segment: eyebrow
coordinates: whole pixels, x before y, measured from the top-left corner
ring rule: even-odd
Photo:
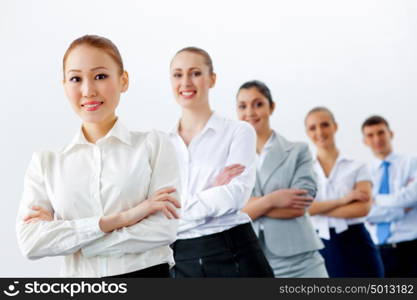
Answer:
[[[192,67],[187,70],[192,70],[197,69],[195,70],[200,70],[200,68],[196,67]],[[180,68],[175,68],[174,71],[182,71],[182,69]]]
[[[107,71],[107,68],[102,66],[98,66],[100,67],[96,67],[89,70],[91,71],[95,71],[99,69],[106,69]],[[74,72],[81,72],[81,70],[75,69],[71,69],[67,71],[67,73]]]
[[[262,101],[262,98],[257,97],[252,99],[251,99],[244,101],[246,100],[239,100],[239,103],[245,103],[245,104],[247,103],[252,104],[254,102],[258,101]]]

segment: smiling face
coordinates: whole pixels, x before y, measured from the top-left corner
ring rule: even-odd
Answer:
[[[184,51],[177,54],[172,60],[170,70],[170,77],[173,94],[178,104],[183,108],[197,108],[208,104],[208,97],[209,89],[213,87],[215,83],[216,77],[215,73],[211,73],[208,65],[207,65],[203,56],[192,52]]]
[[[85,45],[81,45],[72,49],[65,61],[64,76],[64,86],[66,94],[74,111],[78,114],[84,123],[89,123],[104,124],[112,121],[116,118],[115,111],[118,105],[121,93],[127,90],[128,86],[128,77],[126,72],[120,73],[120,68],[113,58],[104,51],[97,48]]]
[[[237,97],[237,110],[238,118],[251,124],[259,135],[270,130],[269,118],[272,113],[274,109],[274,105],[269,103],[268,99],[255,87],[253,87],[248,89],[244,88],[239,91]]]
[[[325,149],[335,146],[335,142],[334,137],[337,130],[337,125],[332,118],[328,112],[324,111],[319,111],[311,113],[306,119],[305,122],[306,132],[308,136],[317,148],[321,148]]]
[[[366,145],[371,148],[372,152],[379,157],[385,157],[392,152],[392,144],[393,132],[388,128],[386,124],[381,123],[369,126],[365,126],[363,129],[363,140]]]

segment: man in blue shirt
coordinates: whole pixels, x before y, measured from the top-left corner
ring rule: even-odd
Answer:
[[[374,241],[378,245],[385,268],[385,277],[417,277],[417,158],[398,154],[393,152],[392,141],[394,135],[385,119],[379,116],[371,116],[362,123],[363,142],[371,149],[375,158],[370,164],[370,168],[373,184],[373,194],[374,202],[371,210],[367,218],[369,230]]]

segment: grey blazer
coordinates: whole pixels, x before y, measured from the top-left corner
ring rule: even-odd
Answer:
[[[252,196],[257,197],[263,196],[278,189],[291,188],[303,189],[308,190],[311,196],[315,198],[317,187],[316,176],[313,169],[313,160],[306,143],[294,143],[290,142],[280,135],[276,133],[276,135],[270,150],[266,155],[261,169],[257,172],[256,181]],[[274,255],[286,257],[323,248],[323,244],[315,232],[308,213],[306,213],[302,216],[291,219],[277,219],[264,216],[254,221],[253,226],[255,231],[259,236],[259,229],[262,223],[264,230],[264,235],[266,246]]]

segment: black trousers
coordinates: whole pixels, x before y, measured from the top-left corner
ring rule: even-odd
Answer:
[[[273,272],[269,264],[262,251],[257,238],[250,223],[237,226],[225,231],[197,238],[177,240],[173,245],[174,255],[176,265],[171,271],[171,275],[175,278],[194,277],[274,277]]]
[[[409,241],[392,244],[379,245],[379,250],[381,255],[384,266],[385,272],[385,277],[417,277],[417,239],[415,240]]]
[[[166,278],[170,277],[169,274],[169,264],[165,263],[166,264],[161,264],[157,265],[144,269],[128,273],[113,276],[105,277],[108,278]]]

